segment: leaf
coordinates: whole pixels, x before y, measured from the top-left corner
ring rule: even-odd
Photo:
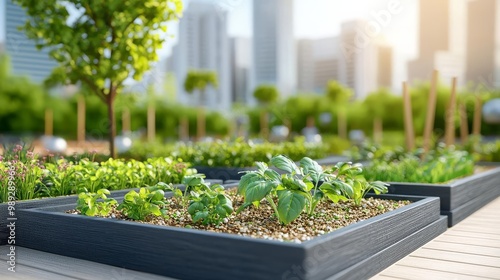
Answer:
[[[251,183],[250,183],[246,189],[245,196],[245,202],[250,202],[259,201],[263,199],[276,185],[275,182],[269,181],[256,181]]]
[[[338,187],[326,182],[320,186],[321,193],[322,191],[329,199],[335,203],[338,203],[339,200],[343,200],[344,201],[348,199],[344,196],[343,196],[341,191]]]
[[[281,155],[273,157],[270,161],[270,163],[279,169],[285,171],[289,173],[300,173],[300,171],[292,160],[282,155]]]
[[[187,186],[194,186],[202,184],[204,181],[203,179],[204,175],[199,174],[195,174],[193,175],[185,176],[182,181],[182,185],[183,184]]]
[[[150,204],[148,207],[148,209],[150,213],[155,215],[156,216],[160,216],[161,214],[161,212],[159,206],[158,206],[154,204]]]
[[[305,174],[309,174],[313,180],[313,181],[318,182],[323,171],[322,167],[315,161],[314,161],[308,157],[305,157],[300,160],[300,165],[303,169]]]
[[[203,210],[205,208],[203,203],[199,202],[193,202],[189,205],[188,209],[188,213],[192,216],[196,213]]]
[[[261,180],[263,178],[257,173],[248,173],[244,175],[243,175],[240,180],[238,186],[238,194],[243,195],[245,194],[245,191],[249,184],[257,180]]]
[[[209,214],[207,211],[198,211],[200,212],[196,212],[192,218],[194,223],[198,222],[199,221],[207,218]]]
[[[140,196],[133,190],[131,190],[131,191],[127,193],[124,197],[124,200],[130,202],[134,202],[136,198],[136,197]]]
[[[306,203],[304,196],[293,191],[287,190],[278,191],[278,212],[280,221],[284,223],[284,224],[288,224],[297,218],[301,213],[305,207]]]
[[[279,173],[272,169],[268,169],[264,172],[264,176],[267,178],[277,182],[277,183],[281,183],[280,182],[281,177]]]
[[[379,194],[386,193],[388,192],[388,188],[389,184],[379,181],[369,182],[370,188],[374,190],[374,191],[377,195]]]

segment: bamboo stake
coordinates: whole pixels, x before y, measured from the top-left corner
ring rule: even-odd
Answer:
[[[403,82],[403,89],[404,109],[404,113],[405,133],[406,145],[408,150],[413,150],[415,146],[414,141],[415,140],[412,115],[411,97],[408,91],[408,87],[406,82]]]
[[[436,95],[437,97],[436,91],[438,79],[439,72],[436,70],[434,70],[431,83],[431,88],[429,93],[426,118],[423,143],[424,153],[428,152],[430,147],[430,143],[434,126],[435,113],[436,109]]]
[[[340,109],[339,113],[338,111],[338,133],[340,138],[345,139],[347,138],[347,128],[346,117],[345,113],[343,109]]]
[[[380,117],[376,117],[374,120],[373,127],[373,136],[375,143],[381,144],[380,143],[382,142],[383,128],[383,123],[381,118]]]
[[[179,137],[180,135],[180,140],[185,141],[189,140],[189,122],[188,117],[181,117],[180,120],[180,130]]]
[[[48,108],[47,108],[45,112],[45,136],[52,136],[53,134],[53,110]]]
[[[77,142],[82,145],[85,141],[85,101],[84,97],[80,95],[79,97],[78,95],[77,106]]]
[[[450,99],[448,107],[446,111],[445,134],[445,142],[447,146],[454,145],[455,141],[455,123],[456,101],[456,90],[457,78],[453,76],[452,81],[452,86]]]
[[[123,112],[122,113],[122,134],[125,134],[130,132],[131,130],[131,122],[130,111],[128,108],[124,108]]]
[[[460,117],[460,126],[461,140],[462,144],[466,143],[468,139],[469,130],[468,126],[468,122],[466,110],[464,103],[460,103],[459,107]]]
[[[264,139],[268,139],[269,132],[268,115],[267,111],[263,110],[261,113],[260,119],[261,137]]]
[[[147,138],[148,142],[153,142],[155,139],[155,109],[154,105],[149,105],[147,111]]]
[[[200,106],[198,110],[197,119],[197,140],[199,141],[203,139],[205,137],[206,133],[206,123],[205,108],[202,106]]]
[[[475,105],[473,120],[473,135],[478,136],[480,136],[481,132],[481,120],[482,122],[481,113],[481,109],[482,105],[481,96],[478,94],[476,94]]]

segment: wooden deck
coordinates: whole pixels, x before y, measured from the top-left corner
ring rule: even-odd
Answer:
[[[438,237],[377,275],[371,280],[420,279],[500,279],[500,197],[470,216]]]
[[[372,278],[374,280],[421,279],[500,279],[500,197],[495,200],[437,238]],[[112,280],[173,279],[155,275],[133,271],[107,265],[42,252],[16,246],[16,273],[8,272],[6,263],[8,246],[0,246],[0,279],[28,279],[39,280],[48,279],[52,280],[65,279],[99,279]]]

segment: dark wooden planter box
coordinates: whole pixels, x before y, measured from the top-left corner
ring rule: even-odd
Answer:
[[[448,215],[448,226],[452,227],[500,195],[500,168],[496,168],[491,170],[456,180],[448,184],[435,184],[409,183],[391,182],[389,188],[389,193],[394,194],[424,196],[435,196],[440,198],[440,205],[441,215]]]
[[[77,200],[77,195],[70,195],[68,196],[57,197],[49,198],[41,198],[37,199],[20,201],[16,201],[15,206],[14,216],[9,215],[8,207],[8,203],[0,203],[0,245],[6,245],[9,234],[9,230],[6,225],[10,222],[6,218],[17,218],[18,211],[24,209],[40,208],[54,206],[62,205],[75,204]],[[132,189],[126,189],[122,190],[111,191],[111,193],[108,197],[114,198],[116,199],[121,198]],[[205,180],[214,184],[222,184],[222,180]],[[185,186],[178,184],[177,187],[183,189]]]
[[[244,173],[240,173],[243,171],[247,171],[256,170],[256,167],[216,167],[198,166],[194,167],[198,172],[206,175],[206,178],[215,179],[219,179],[225,181],[233,182],[236,180],[240,180]],[[333,165],[341,161],[345,162],[350,160],[348,157],[340,156],[332,156],[321,159],[315,159],[321,165]],[[279,172],[281,172],[279,169],[272,168]]]
[[[75,204],[45,208],[20,210],[17,227],[17,245],[38,250],[107,264],[119,267],[183,279],[337,279],[365,279],[377,273],[445,231],[447,227],[447,218],[439,215],[439,199],[435,197],[426,198],[411,196],[386,196],[393,199],[408,199],[416,202],[409,205],[382,215],[351,225],[300,244],[259,239],[190,229],[150,225],[133,222],[66,214],[62,211],[72,209]]]
[[[225,181],[228,180],[240,180],[244,173],[239,173],[243,171],[256,170],[256,168],[252,167],[240,167],[242,168],[234,167],[212,167],[200,166],[196,166],[192,168],[194,168],[200,173],[205,174],[207,179],[217,179]]]

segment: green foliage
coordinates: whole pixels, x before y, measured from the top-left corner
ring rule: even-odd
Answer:
[[[48,1],[26,0],[14,0],[15,3],[23,7],[29,17],[23,27],[28,38],[35,40],[38,48],[48,48],[50,57],[58,62],[59,66],[55,68],[45,83],[50,86],[57,84],[76,84],[80,82],[87,87],[108,106],[108,113],[111,155],[114,156],[114,141],[115,127],[113,105],[116,95],[123,89],[125,80],[132,78],[138,81],[146,71],[150,69],[150,62],[158,60],[157,49],[161,49],[164,39],[160,31],[167,32],[167,22],[178,18],[182,11],[182,0],[159,1],[153,0],[137,0],[127,1],[125,6],[121,0],[52,0]],[[73,8],[79,12],[78,17],[70,16],[67,8]]]
[[[197,90],[204,92],[209,85],[217,89],[218,85],[218,81],[217,74],[213,71],[191,70],[187,74],[184,84],[185,92],[191,93]]]
[[[25,146],[17,145],[14,147],[4,147],[4,154],[0,156],[0,202],[5,202],[9,201],[9,197],[14,197],[18,200],[23,200],[32,199],[40,195],[43,184],[43,163],[38,157],[38,155],[34,154],[31,148]],[[9,190],[9,181],[13,181],[15,188]]]
[[[144,187],[140,188],[139,192],[132,190],[125,195],[123,202],[118,205],[117,210],[121,210],[124,215],[131,219],[143,221],[150,215],[161,216],[166,216],[166,211],[164,208],[166,204],[165,203],[164,191],[160,188],[156,187],[152,187],[148,188]]]
[[[334,106],[342,106],[342,104],[346,103],[352,95],[352,94],[351,90],[346,87],[345,87],[338,82],[333,80],[328,82],[325,90],[325,94],[328,99],[332,102],[333,102]]]
[[[116,200],[112,198],[106,198],[110,193],[110,191],[106,189],[99,189],[96,193],[92,193],[85,190],[78,195],[76,210],[80,211],[81,214],[87,216],[97,216],[95,215],[103,216],[107,216],[110,212],[112,210],[112,206],[117,204]]]
[[[122,156],[139,159],[143,159],[149,157],[160,157],[170,155],[174,157],[183,159],[185,162],[189,162],[194,166],[234,167],[250,167],[257,161],[267,162],[271,159],[273,154],[284,154],[296,161],[305,156],[316,158],[320,158],[325,156],[325,145],[305,143],[303,138],[298,138],[295,142],[269,143],[256,144],[239,139],[233,142],[216,141],[211,143],[179,143],[175,145],[163,145],[141,144],[134,145],[130,151]]]
[[[103,162],[94,162],[86,158],[60,159],[56,160],[45,157],[41,159],[28,148],[18,145],[13,148],[5,148],[4,153],[0,158],[0,186],[8,186],[9,168],[14,168],[14,181],[16,188],[16,200],[25,200],[40,197],[50,197],[76,194],[84,190],[94,193],[100,189],[118,190],[153,185],[160,182],[179,184],[185,176],[195,173],[195,169],[190,169],[188,164],[181,161],[166,157],[158,158],[150,158],[144,161],[116,159],[109,159]],[[0,202],[8,201],[8,188],[0,188]]]
[[[376,154],[373,158],[372,164],[365,170],[364,174],[368,180],[380,180],[390,182],[408,182],[431,183],[444,183],[459,178],[473,174],[475,163],[472,156],[465,151],[458,151],[453,148],[447,148],[441,146],[427,154],[423,160],[420,160],[421,152],[419,149],[413,153],[405,153],[401,150],[394,152],[388,152]]]
[[[195,175],[187,176],[183,179],[183,183],[186,187],[184,199],[190,202],[189,203],[187,210],[191,217],[194,223],[201,223],[205,225],[212,224],[219,224],[233,212],[232,200],[226,195],[222,186],[218,184],[212,185],[203,181],[204,176],[200,174]]]
[[[329,170],[325,170],[316,162],[306,157],[300,160],[299,167],[290,158],[280,155],[271,159],[270,164],[285,173],[281,174],[269,168],[267,164],[260,162],[256,163],[258,170],[246,172],[239,182],[238,193],[244,196],[246,202],[237,210],[240,212],[251,205],[258,206],[264,198],[272,207],[278,220],[284,224],[288,224],[300,216],[305,211],[312,216],[316,207],[325,197],[336,203],[340,200],[352,199],[356,205],[360,205],[362,199],[370,189],[377,194],[387,192],[386,184],[379,182],[368,183],[362,175],[361,164],[340,163]]]
[[[279,94],[278,90],[277,90],[276,86],[272,85],[260,85],[254,90],[253,95],[259,103],[264,104],[269,104],[274,102],[278,100]]]
[[[188,169],[188,165],[182,162],[168,158],[150,158],[142,162],[134,160],[110,159],[106,161],[98,163],[83,159],[76,163],[60,160],[55,163],[47,163],[45,172],[46,180],[46,184],[45,193],[49,196],[56,196],[72,194],[79,191],[83,188],[87,188],[92,192],[104,188],[111,190],[118,190],[153,185],[159,182],[174,183],[180,183],[183,177],[194,172],[192,169]]]
[[[500,141],[492,142],[482,142],[480,137],[471,136],[466,143],[464,143],[459,147],[464,150],[465,150],[474,156],[474,159],[478,161],[495,162],[500,162]]]

